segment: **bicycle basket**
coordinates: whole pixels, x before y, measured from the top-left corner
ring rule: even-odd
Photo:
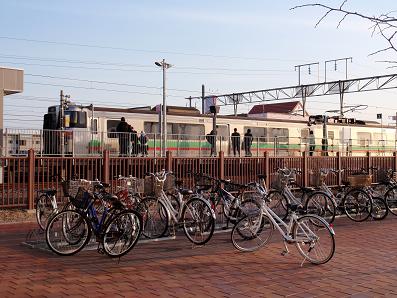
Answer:
[[[79,187],[77,193],[74,197],[71,197],[71,202],[76,208],[81,209],[86,209],[93,200],[93,195],[86,190],[82,187]]]
[[[378,181],[381,182],[385,183],[389,183],[392,177],[390,175],[388,171],[384,169],[380,169],[377,173],[378,173]]]
[[[171,191],[175,189],[175,183],[176,179],[174,175],[167,175],[167,177],[163,186],[164,191]]]
[[[372,180],[372,175],[354,175],[352,176],[348,176],[347,179],[349,182],[351,186],[356,186],[360,187],[367,186],[371,186]]]
[[[279,190],[283,190],[288,183],[288,177],[284,177],[284,176],[280,174],[276,174],[275,179],[272,183],[271,186],[273,189]]]
[[[317,172],[311,171],[308,173],[310,174],[309,178],[309,182],[310,186],[314,187],[318,187],[322,185],[322,184],[325,180],[327,176],[327,174],[321,172]]]
[[[202,176],[198,174],[196,175],[194,175],[194,183],[196,188],[202,190],[208,190],[212,188],[213,186],[213,180],[208,177]]]
[[[131,193],[137,193],[141,190],[142,193],[143,191],[142,192],[143,184],[143,179],[139,179],[135,177],[130,177],[126,178],[119,180],[118,185],[119,188],[124,190],[125,189],[129,191]]]

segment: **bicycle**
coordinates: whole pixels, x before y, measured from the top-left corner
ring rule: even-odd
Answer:
[[[150,184],[144,188],[154,189],[155,195],[146,197],[141,201],[139,209],[142,214],[143,220],[143,235],[149,239],[158,238],[164,236],[171,224],[173,228],[175,236],[175,228],[182,227],[185,235],[193,244],[202,245],[208,242],[211,238],[213,234],[215,226],[215,215],[209,203],[198,195],[194,195],[190,197],[185,201],[182,194],[179,191],[177,196],[179,208],[174,208],[172,202],[164,190],[164,184],[168,176],[173,174],[164,170],[156,173],[147,173],[151,180],[146,180],[144,184]]]
[[[301,266],[307,260],[314,264],[323,264],[328,262],[333,257],[335,250],[335,245],[334,232],[332,228],[324,219],[317,215],[307,214],[298,217],[297,212],[302,205],[287,203],[287,207],[290,211],[289,222],[286,222],[282,219],[267,205],[270,201],[269,195],[264,188],[266,194],[259,211],[242,217],[236,224],[233,229],[231,235],[231,240],[234,247],[240,251],[246,252],[258,250],[269,242],[276,228],[283,238],[284,250],[281,255],[285,255],[289,253],[287,244],[295,244],[299,253],[304,257]],[[325,248],[321,245],[327,242]]]
[[[58,255],[67,256],[75,254],[83,249],[90,240],[93,232],[98,243],[98,252],[104,252],[110,257],[121,257],[130,251],[136,244],[142,232],[142,219],[139,213],[133,210],[125,209],[121,202],[114,196],[104,191],[108,185],[97,182],[92,182],[85,180],[79,180],[83,184],[79,188],[75,197],[71,197],[71,203],[77,208],[73,210],[64,210],[56,214],[49,222],[46,229],[46,241],[49,248]],[[99,201],[104,207],[103,215],[98,219],[98,214],[94,204]],[[91,186],[95,187],[93,192],[87,191]],[[110,204],[113,208],[108,208]]]
[[[229,180],[219,179],[200,173],[193,173],[195,179],[196,185],[195,189],[198,194],[211,202],[211,206],[215,214],[221,214],[226,218],[227,222],[226,228],[227,230],[229,222],[235,224],[238,218],[248,210],[257,210],[260,208],[260,204],[257,200],[250,197],[244,198],[246,191],[254,183],[244,184],[240,184],[232,182]],[[237,194],[235,195],[231,193],[231,189],[237,190]],[[219,212],[216,211],[220,208]]]
[[[295,174],[300,172],[298,170],[285,168],[279,168],[277,171],[278,176],[275,184],[272,185],[276,188],[269,191],[270,202],[275,206],[271,208],[281,219],[285,220],[289,214],[288,204],[302,204],[304,207],[299,211],[308,214],[315,214],[324,218],[329,223],[333,223],[335,216],[335,206],[330,197],[326,192],[319,190],[315,190],[311,188],[304,188],[297,185],[295,181]],[[300,198],[295,189],[294,191],[291,184],[293,182],[296,188],[296,185],[301,192]]]

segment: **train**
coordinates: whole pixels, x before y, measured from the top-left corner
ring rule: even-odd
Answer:
[[[232,145],[230,136],[235,128],[241,135],[241,143],[245,134],[249,128],[253,136],[251,151],[252,155],[263,156],[264,152],[268,151],[277,156],[297,156],[309,150],[309,130],[313,131],[315,140],[315,150],[314,155],[333,155],[337,152],[353,156],[373,152],[378,155],[389,155],[396,150],[396,127],[382,125],[374,121],[364,121],[351,118],[335,117],[325,117],[321,115],[310,116],[306,115],[300,116],[282,113],[275,113],[265,119],[263,115],[246,113],[235,115],[217,115],[216,120],[217,142],[217,151],[222,151],[227,155],[233,155]],[[149,139],[149,155],[157,156],[161,151],[161,138],[159,125],[162,121],[159,107],[117,108],[93,106],[86,107],[70,103],[64,110],[64,121],[60,119],[61,111],[59,105],[48,107],[48,112],[44,115],[43,130],[44,153],[60,154],[60,150],[65,154],[79,155],[90,154],[100,154],[104,149],[109,150],[113,154],[118,154],[119,150],[118,134],[116,128],[122,116],[138,133],[145,132]],[[198,109],[191,107],[167,106],[167,139],[166,148],[177,156],[204,156],[209,155],[211,145],[207,142],[206,135],[210,133],[213,128],[214,122],[213,115],[201,113]]]

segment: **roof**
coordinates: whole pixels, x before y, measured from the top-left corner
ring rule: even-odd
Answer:
[[[288,102],[269,104],[265,104],[255,105],[248,113],[248,114],[252,114],[273,113],[290,113],[295,110],[298,105],[300,105],[300,101],[291,101],[293,102]]]

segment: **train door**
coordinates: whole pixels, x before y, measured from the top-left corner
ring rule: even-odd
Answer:
[[[218,152],[221,151],[228,152],[229,148],[229,142],[228,142],[230,138],[230,129],[228,124],[220,124],[218,125],[217,126],[217,148],[216,148]]]
[[[345,152],[346,156],[351,156],[352,152],[352,147],[351,132],[351,128],[349,127],[343,127],[341,131],[340,141],[341,143],[342,148],[340,148],[342,152]]]

